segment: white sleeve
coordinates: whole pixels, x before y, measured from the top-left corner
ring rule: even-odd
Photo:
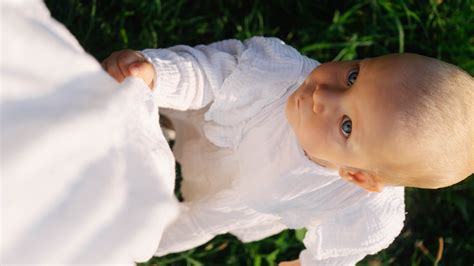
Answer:
[[[324,220],[320,224],[313,226],[309,226],[304,241],[303,241],[307,249],[300,254],[300,258],[302,265],[354,265],[367,255],[376,253],[379,251],[388,247],[398,235],[403,227],[403,223],[405,216],[403,188],[399,187],[386,188],[386,189],[370,201],[355,205],[339,211],[334,215]]]
[[[241,228],[248,228],[255,225],[273,220],[277,220],[279,218],[272,215],[259,213],[246,205],[235,191],[231,190],[223,190],[216,194],[196,202],[182,203],[180,213],[174,223],[167,227],[162,237],[157,251],[154,255],[161,256],[171,253],[179,252],[196,247],[205,243],[217,235],[226,233]]]
[[[237,64],[237,58],[244,49],[242,42],[235,40],[230,40],[208,45],[201,45],[194,47],[183,45],[179,45],[164,49],[147,49],[142,52],[150,63],[152,63],[155,69],[154,91],[155,97],[160,107],[182,110],[193,109],[199,109],[205,106],[214,100],[214,92],[220,88],[224,80],[235,68]]]

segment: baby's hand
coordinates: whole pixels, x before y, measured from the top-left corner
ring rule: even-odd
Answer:
[[[103,69],[111,75],[115,79],[119,82],[122,82],[126,77],[133,76],[141,78],[152,90],[155,73],[153,66],[148,62],[146,60],[143,55],[138,52],[129,49],[123,50],[114,52],[107,58],[101,63]]]

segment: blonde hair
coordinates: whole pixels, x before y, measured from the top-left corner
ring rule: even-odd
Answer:
[[[387,165],[390,173],[383,174],[381,178],[383,183],[424,188],[438,188],[452,185],[463,180],[474,172],[474,81],[473,77],[456,66],[435,59],[417,55],[405,55],[414,58],[416,72],[406,73],[405,79],[401,82],[399,103],[403,104],[400,125],[405,138],[411,138],[409,147],[411,155],[409,160],[400,160],[400,162],[391,162]]]

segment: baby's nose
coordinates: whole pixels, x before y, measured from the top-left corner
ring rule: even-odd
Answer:
[[[321,99],[318,99],[318,88],[316,88],[312,96],[313,103],[313,107],[312,109],[315,114],[321,114],[323,113],[325,109],[324,105],[321,101]]]
[[[316,101],[315,101],[313,105],[313,112],[316,114],[321,114],[323,113],[325,108],[324,105]]]
[[[333,86],[330,84],[319,83],[316,87],[312,95],[313,105],[312,109],[315,114],[321,115],[328,112],[331,113],[336,106],[337,106],[341,96],[345,92],[336,86]]]

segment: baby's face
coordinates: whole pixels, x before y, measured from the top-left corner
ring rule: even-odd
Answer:
[[[348,167],[370,171],[377,173],[380,169],[380,162],[396,159],[392,156],[400,157],[408,141],[398,136],[399,129],[397,123],[404,103],[397,101],[397,90],[403,80],[406,84],[404,71],[412,71],[410,61],[398,54],[374,58],[356,61],[331,62],[320,65],[312,71],[305,81],[288,99],[286,110],[287,117],[297,137],[300,144],[309,158],[316,163],[329,168],[338,169],[342,167]]]

